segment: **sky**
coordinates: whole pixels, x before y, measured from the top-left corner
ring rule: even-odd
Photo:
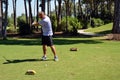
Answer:
[[[16,10],[17,16],[19,16],[23,13],[25,13],[24,6],[24,0],[17,0],[17,6]],[[9,1],[8,10],[8,14],[10,17],[12,12],[13,14],[13,11],[12,0],[7,0]],[[32,4],[31,2],[32,6],[32,9],[34,15],[34,5],[35,1],[33,0],[32,0]],[[52,7],[51,9],[53,10],[54,9],[53,4],[54,6],[54,2],[51,2],[52,4],[51,3]],[[35,10],[36,10],[36,9],[35,8]],[[35,12],[35,14],[36,14],[36,13]]]
[[[19,16],[23,13],[25,12],[24,9],[24,4],[23,0],[17,0],[17,9],[16,7],[17,11],[16,9],[17,15],[18,16]],[[12,0],[9,0],[8,11],[8,15],[12,15],[10,14],[14,12],[13,11]]]

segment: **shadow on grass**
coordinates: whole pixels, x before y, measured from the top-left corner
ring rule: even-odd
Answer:
[[[92,44],[103,43],[99,40],[97,40],[93,39],[95,40],[89,39],[90,40],[86,39],[79,39],[73,38],[75,39],[70,38],[72,39],[64,38],[55,38],[54,40],[54,44],[57,45],[68,45],[81,43],[88,44]],[[41,45],[41,39],[28,39],[30,40],[26,39],[22,40],[18,39],[19,40],[15,39],[17,40],[12,39],[10,40],[0,40],[0,45]]]
[[[17,40],[14,39],[10,39],[12,40],[0,40],[0,45],[40,45],[41,44],[41,40],[36,40],[30,39],[32,40],[28,39],[30,40],[27,39],[23,40],[18,39],[20,40],[15,39]]]
[[[6,62],[2,63],[5,64],[17,63],[28,62],[33,62],[40,61],[44,61],[40,59],[27,59],[19,60],[21,59],[11,60],[7,60],[6,58]],[[46,59],[48,60],[44,60],[46,61],[54,61],[54,59]]]
[[[56,45],[65,45],[76,44],[80,43],[89,44],[94,44],[103,43],[101,41],[95,40],[88,40],[87,39],[85,40],[86,39],[82,40],[73,39],[75,40],[62,39],[55,39],[54,42]]]
[[[97,34],[109,34],[113,31],[109,30],[105,30],[105,31],[98,32]]]

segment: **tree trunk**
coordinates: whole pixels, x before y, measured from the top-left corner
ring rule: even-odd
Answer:
[[[108,18],[111,22],[113,19],[112,11],[112,7],[113,1],[111,0],[107,0],[107,6],[108,14]]]
[[[57,11],[57,7],[56,0],[54,1],[55,7],[55,11],[56,17],[57,19],[57,13],[58,15]]]
[[[115,0],[114,3],[115,3],[114,10],[114,20],[113,24],[112,33],[109,37],[108,35],[108,39],[116,40],[120,40],[120,1],[119,0]]]
[[[45,0],[42,0],[41,9],[44,13],[45,11]]]
[[[111,13],[112,9],[112,0],[107,0],[107,9],[110,14],[112,14],[112,11]]]
[[[2,35],[2,0],[0,0],[0,38]]]
[[[8,16],[7,18],[8,14],[8,0],[5,0],[5,14],[3,26],[2,30],[3,40],[7,39],[7,31],[6,33],[7,23],[8,23],[7,20]]]
[[[48,9],[47,13],[48,11],[48,16],[50,16],[50,0],[47,0],[47,11]]]
[[[32,26],[33,19],[32,15],[32,11],[31,4],[31,0],[28,1],[29,13],[29,21],[30,29]]]
[[[37,0],[37,16],[36,19],[38,23],[38,19],[39,7],[39,0]]]
[[[14,26],[16,30],[17,25],[16,12],[16,1],[18,0],[12,0],[13,2],[13,8],[14,20]]]
[[[105,6],[104,1],[101,1],[101,19],[104,19],[105,15]]]
[[[28,18],[27,7],[26,0],[24,0],[24,4],[25,10],[26,19],[26,23],[28,23]]]
[[[73,0],[74,4],[74,17],[76,17],[76,5],[75,0]]]
[[[114,20],[112,32],[114,34],[120,34],[120,1],[119,0],[115,0],[114,15]]]
[[[78,15],[79,19],[83,20],[83,13],[81,4],[81,0],[79,0],[78,3]]]
[[[64,0],[66,9],[66,32],[68,32],[68,22],[69,10],[69,0]]]
[[[57,14],[58,12],[57,17],[57,31],[60,31],[61,29],[61,25],[60,27],[61,21],[61,6],[62,0],[58,0],[58,10]]]

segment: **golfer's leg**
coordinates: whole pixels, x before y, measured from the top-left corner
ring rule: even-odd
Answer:
[[[57,57],[55,46],[50,46],[52,51],[54,55],[54,60],[57,61],[58,61],[58,55]]]
[[[56,50],[54,45],[50,46],[50,47],[55,57],[56,55]]]
[[[43,52],[44,56],[46,56],[47,50],[47,45],[43,45]]]

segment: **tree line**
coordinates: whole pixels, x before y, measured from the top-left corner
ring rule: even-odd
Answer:
[[[119,0],[24,0],[24,6],[25,14],[20,16],[20,17],[17,17],[16,14],[17,1],[20,1],[18,0],[12,0],[13,10],[12,18],[13,20],[13,25],[16,30],[19,25],[19,29],[24,33],[26,28],[27,33],[31,33],[35,28],[36,27],[32,26],[32,22],[35,20],[38,21],[39,19],[37,13],[36,15],[34,15],[35,11],[38,13],[40,11],[48,12],[46,14],[51,18],[54,32],[55,31],[59,31],[70,32],[74,35],[77,33],[77,29],[86,29],[89,27],[94,27],[106,24],[112,22],[114,22],[112,33],[120,33],[120,29],[118,24],[120,23],[120,14],[119,7],[118,5],[120,4]],[[0,33],[4,40],[5,38],[6,40],[7,31],[7,27],[9,23],[8,18],[8,2],[11,0],[0,0]],[[51,7],[53,7],[53,5],[55,10],[52,10]],[[32,2],[33,1],[35,2],[35,4],[31,4]],[[51,4],[51,2],[54,2],[54,5]],[[35,10],[33,10],[32,9],[33,5]],[[25,24],[21,26],[20,26],[21,24]],[[24,19],[22,18],[21,17],[24,17]],[[47,10],[46,8],[47,6]],[[34,13],[32,13],[33,11]],[[26,27],[27,25],[27,29]],[[38,27],[37,28],[38,30]]]

